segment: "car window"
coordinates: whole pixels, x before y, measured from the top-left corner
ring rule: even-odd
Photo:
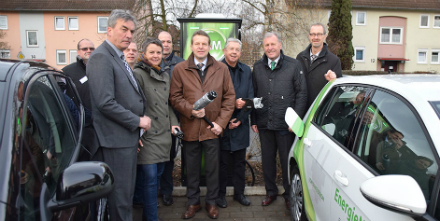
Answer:
[[[361,113],[362,107],[366,96],[369,92],[369,90],[363,87],[351,86],[341,86],[332,89],[328,94],[318,109],[314,122],[334,138],[341,144],[348,147],[349,143],[350,134],[353,128],[356,117]]]
[[[26,220],[39,220],[39,201],[40,193],[43,182],[47,184],[52,195],[54,194],[60,174],[69,165],[77,143],[77,130],[74,122],[79,120],[79,115],[78,109],[73,100],[63,93],[56,80],[52,75],[44,75],[30,80],[25,90],[25,101],[22,108],[23,120],[21,127],[21,137],[20,154],[21,158],[20,185],[20,194],[21,198],[20,215]]]
[[[377,90],[371,100],[362,122],[364,122],[359,129],[356,137],[354,153],[362,160],[369,165],[380,174],[400,174],[412,176],[420,186],[427,202],[429,202],[438,166],[423,128],[416,115],[407,104],[396,96],[384,91]]]

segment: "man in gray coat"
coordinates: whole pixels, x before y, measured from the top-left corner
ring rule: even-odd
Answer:
[[[93,119],[93,124],[95,128],[103,155],[104,160],[111,168],[115,179],[114,189],[108,198],[110,219],[113,221],[118,220],[124,221],[133,219],[131,206],[133,196],[136,170],[137,150],[140,134],[150,128],[151,119],[144,115],[145,109],[145,98],[134,77],[131,69],[125,59],[123,52],[130,44],[135,28],[135,18],[127,11],[115,9],[108,18],[107,38],[94,52],[90,58],[87,67],[87,75],[89,79]]]

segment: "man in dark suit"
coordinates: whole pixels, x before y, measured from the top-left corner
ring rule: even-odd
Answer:
[[[95,48],[93,43],[88,39],[81,39],[77,45],[77,62],[71,64],[67,66],[62,69],[64,74],[70,77],[73,81],[77,89],[79,95],[84,106],[86,113],[84,133],[82,144],[90,152],[88,153],[85,152],[80,155],[81,160],[88,160],[92,159],[98,148],[99,144],[93,127],[91,115],[91,106],[89,85],[88,78],[86,75],[86,66],[89,58]]]
[[[232,181],[234,188],[234,195],[233,199],[243,205],[248,206],[252,203],[244,196],[245,184],[246,149],[249,145],[250,141],[249,124],[249,117],[250,111],[240,110],[246,104],[241,98],[253,98],[253,94],[252,75],[250,67],[238,61],[241,55],[242,46],[242,42],[235,38],[229,38],[226,42],[223,52],[225,58],[222,62],[227,65],[232,79],[236,96],[236,102],[234,111],[230,121],[224,131],[223,135],[220,139],[221,148],[220,155],[220,182],[219,195],[216,204],[222,208],[227,208],[227,202],[225,198],[228,179],[228,166],[229,156],[233,159]]]
[[[135,28],[135,18],[128,12],[116,9],[112,11],[108,19],[107,38],[93,53],[88,62],[87,73],[89,80],[93,119],[93,124],[95,128],[103,155],[104,160],[112,169],[115,181],[113,191],[108,198],[110,220],[132,220],[132,201],[134,190],[138,143],[140,134],[150,128],[151,119],[144,115],[145,109],[145,97],[139,87],[128,64],[125,59],[123,52],[130,44]]]
[[[327,35],[325,26],[320,23],[311,24],[309,35],[310,45],[303,51],[297,55],[296,59],[301,63],[307,83],[307,96],[308,100],[307,105],[307,109],[310,107],[321,90],[328,82],[337,78],[342,77],[341,63],[339,58],[328,50],[325,41]]]

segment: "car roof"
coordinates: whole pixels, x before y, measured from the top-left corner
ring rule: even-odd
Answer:
[[[387,89],[394,91],[400,94],[409,94],[404,92],[411,91],[411,96],[428,101],[440,101],[440,75],[429,74],[407,74],[405,75],[381,75],[359,76],[353,76],[338,78],[335,83],[337,84],[354,83],[364,84],[381,87]]]

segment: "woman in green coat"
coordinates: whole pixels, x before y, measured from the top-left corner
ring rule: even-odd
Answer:
[[[151,128],[141,136],[141,143],[140,150],[138,154],[138,170],[141,170],[143,185],[143,215],[149,221],[158,221],[157,210],[157,199],[158,181],[164,169],[164,162],[169,161],[171,146],[172,142],[170,134],[175,128],[179,128],[177,119],[169,103],[170,77],[168,73],[160,69],[163,48],[162,43],[157,39],[148,37],[142,46],[142,51],[144,59],[134,66],[134,74],[147,99],[145,115],[149,116],[151,120]]]

